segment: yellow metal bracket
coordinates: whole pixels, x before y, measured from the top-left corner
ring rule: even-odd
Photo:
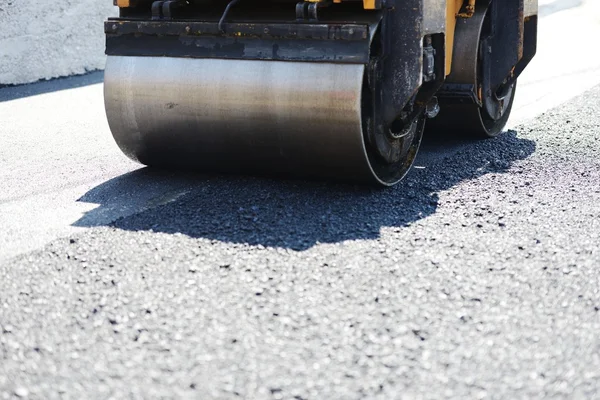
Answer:
[[[370,10],[377,9],[381,8],[380,5],[381,2],[376,0],[363,0],[363,8],[367,10]]]
[[[136,5],[137,0],[113,0],[113,4],[121,8],[125,8],[132,7]]]

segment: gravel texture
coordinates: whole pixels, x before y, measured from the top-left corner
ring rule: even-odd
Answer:
[[[136,201],[135,197],[114,197],[119,189],[170,176],[187,189],[166,193],[143,211],[51,243],[44,248],[3,262],[0,266],[0,398],[150,398],[279,399],[600,398],[600,121],[600,87],[579,98],[493,140],[474,142],[428,141],[417,165],[401,185],[385,190],[327,183],[216,176],[184,176],[144,169],[115,179],[90,190],[81,201],[100,203],[74,225],[91,227],[95,214]],[[444,156],[431,157],[433,149]]]

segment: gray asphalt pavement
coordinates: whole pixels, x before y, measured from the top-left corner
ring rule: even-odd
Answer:
[[[473,142],[428,137],[408,178],[393,189],[376,189],[342,184],[150,170],[124,159],[112,141],[102,110],[102,73],[0,90],[0,398],[65,399],[180,398],[217,399],[441,399],[600,398],[600,85],[583,94],[573,92],[600,79],[600,62],[589,56],[590,67],[572,74],[559,62],[520,83],[519,106],[509,130],[497,139]],[[545,1],[547,17],[567,25],[568,19],[556,2]],[[542,51],[538,60],[547,61],[553,54]],[[548,111],[560,98],[563,104]]]
[[[458,151],[419,164],[401,185],[385,191],[338,184],[205,175],[186,176],[143,169],[115,178],[87,192],[81,201],[101,204],[81,217],[74,225],[96,225],[104,209],[125,208],[141,199],[117,196],[132,187],[157,186],[167,195],[146,210],[53,242],[43,248],[11,259],[0,266],[0,396],[43,398],[132,398],[165,397],[286,399],[365,398],[598,398],[600,391],[600,251],[600,112],[600,87],[494,140],[473,143],[427,142],[425,153],[455,145]],[[174,187],[187,188],[183,194],[168,195]]]

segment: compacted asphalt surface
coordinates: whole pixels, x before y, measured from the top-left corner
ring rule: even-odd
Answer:
[[[91,227],[5,261],[0,266],[0,397],[139,398],[151,396],[213,398],[443,398],[598,397],[600,382],[600,143],[600,88],[596,88],[575,100],[493,140],[471,143],[429,140],[426,146],[427,162],[419,162],[404,182],[394,188],[383,190],[339,184],[138,170],[108,181],[88,191],[79,201],[100,204],[73,223]],[[143,210],[105,224],[98,224],[104,212],[140,202],[130,190],[132,186],[144,193],[146,185],[164,192]],[[456,149],[448,155],[432,156],[439,147]]]

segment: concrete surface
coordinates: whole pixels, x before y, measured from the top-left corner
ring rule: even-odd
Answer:
[[[511,118],[510,127],[525,121],[532,115],[536,115],[560,104],[593,86],[600,84],[600,52],[590,50],[590,45],[600,33],[600,0],[544,0],[539,3],[540,9],[538,53],[519,79],[517,97]]]
[[[560,105],[600,83],[600,52],[589,51],[589,38],[600,37],[600,2],[593,0],[539,0],[539,25],[537,54],[518,80],[517,94],[507,128],[514,128],[552,108]],[[421,152],[420,159],[428,159],[429,153]],[[446,150],[450,152],[456,152],[460,147]],[[436,153],[444,150],[437,149]]]
[[[48,2],[9,0],[2,0],[0,4],[0,84],[16,84],[33,82],[38,80],[83,73],[105,68],[103,22],[106,17],[116,15],[117,9],[112,4],[112,0],[64,0]]]

